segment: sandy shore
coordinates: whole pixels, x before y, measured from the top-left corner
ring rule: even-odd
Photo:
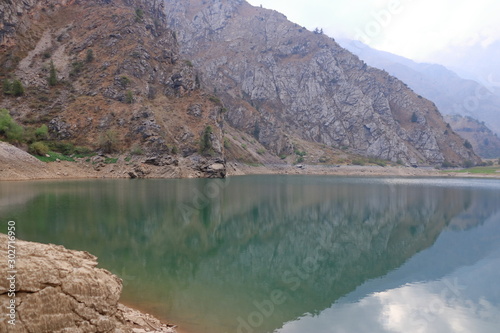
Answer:
[[[371,165],[367,166],[343,165],[338,166],[330,165],[304,165],[301,167],[290,165],[278,165],[252,166],[236,163],[228,163],[228,175],[272,174],[309,175],[326,175],[349,176],[383,176],[406,177],[448,177],[471,178],[500,178],[500,173],[494,174],[481,174],[465,173],[445,172],[429,167],[418,168],[399,166],[386,166],[384,167]]]

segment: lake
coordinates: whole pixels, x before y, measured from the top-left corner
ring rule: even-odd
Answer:
[[[500,332],[500,179],[357,178],[320,176],[274,176],[233,177],[223,180],[193,179],[171,180],[112,180],[0,182],[0,215],[3,233],[9,219],[15,220],[19,239],[59,244],[68,248],[88,251],[99,257],[99,265],[122,277],[124,284],[122,301],[180,326],[180,332],[213,333],[384,332],[474,332]]]

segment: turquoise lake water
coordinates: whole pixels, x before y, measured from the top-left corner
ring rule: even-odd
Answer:
[[[14,182],[0,182],[0,231],[6,232],[6,221],[15,220],[19,239],[59,244],[71,249],[86,250],[99,257],[99,266],[120,276],[124,283],[122,301],[178,325],[182,333],[250,333],[277,332],[281,333],[402,332],[442,333],[459,332],[500,332],[500,180],[485,179],[361,178],[318,176],[245,176],[219,180],[195,179],[171,180],[118,180]]]

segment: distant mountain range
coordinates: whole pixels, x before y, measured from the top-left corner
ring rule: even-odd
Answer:
[[[448,115],[460,115],[464,119],[457,123],[450,120],[455,118],[447,118],[455,131],[470,140],[477,152],[481,151],[481,157],[498,157],[498,151],[494,148],[500,140],[494,133],[500,134],[500,96],[493,88],[485,86],[471,79],[465,79],[442,65],[423,63],[418,63],[412,60],[386,52],[373,49],[366,45],[356,41],[340,39],[338,43],[359,57],[369,65],[382,69],[399,78],[418,94],[434,102],[442,113]],[[475,118],[481,126],[482,130],[473,137],[460,132],[464,121],[471,121]],[[459,123],[461,127],[457,128],[452,126]],[[484,142],[489,142],[489,146],[484,146]],[[468,126],[467,128],[477,128],[477,126]],[[488,133],[488,137],[481,136],[486,133]],[[490,133],[488,128],[495,132]]]

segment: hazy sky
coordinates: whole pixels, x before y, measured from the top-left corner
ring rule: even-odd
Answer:
[[[440,61],[444,54],[450,54],[465,47],[475,45],[487,46],[500,38],[500,0],[340,0],[247,0],[253,5],[274,9],[286,15],[289,20],[304,26],[311,30],[317,27],[323,28],[326,34],[337,39],[341,37],[360,40],[374,48],[387,51],[419,61]]]

